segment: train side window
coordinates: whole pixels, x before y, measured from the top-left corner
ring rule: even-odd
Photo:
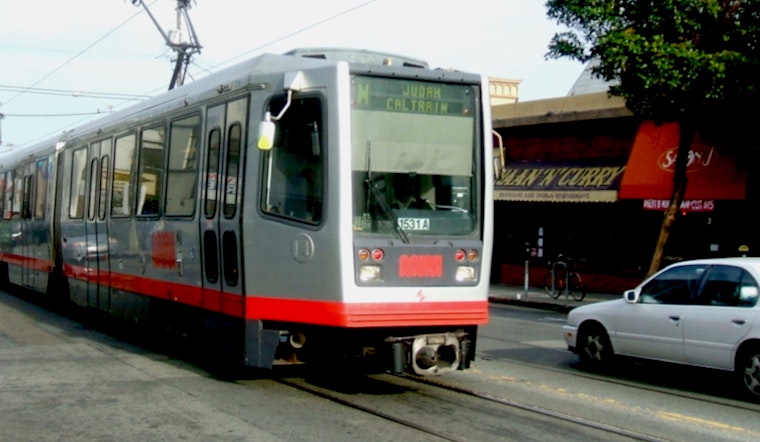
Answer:
[[[13,170],[8,170],[5,175],[5,186],[4,207],[2,215],[4,220],[5,219],[7,220],[12,218],[13,193]]]
[[[169,144],[169,159],[166,188],[166,204],[165,211],[166,215],[188,216],[194,214],[196,197],[197,167],[199,144],[199,138],[201,121],[200,116],[197,115],[172,122],[170,131]]]
[[[135,150],[135,143],[136,137],[133,133],[116,139],[114,154],[114,172],[112,177],[111,208],[111,217],[126,217],[130,215],[131,211],[131,200],[130,193],[133,188],[133,177]]]
[[[47,159],[42,159],[37,161],[36,170],[36,193],[35,200],[34,217],[37,219],[44,219],[49,173],[48,165],[49,163]]]
[[[5,216],[5,190],[6,176],[6,172],[0,172],[0,220],[6,219]]]
[[[33,175],[25,175],[23,182],[23,193],[22,200],[21,219],[31,219],[31,208],[34,182],[33,181]]]
[[[165,127],[161,126],[156,126],[142,131],[140,143],[138,200],[137,207],[137,215],[146,216],[153,216],[159,214],[164,164]]]
[[[109,156],[104,154],[101,158],[100,177],[100,187],[98,207],[98,220],[104,220],[106,213],[107,191],[107,187],[109,179]],[[110,140],[107,141],[110,143]]]
[[[13,190],[14,195],[13,198],[13,216],[22,215],[23,205],[24,174],[22,168],[18,168],[15,172],[15,180]]]
[[[72,152],[71,173],[71,177],[69,217],[73,219],[80,219],[84,217],[86,186],[87,148],[80,148]]]
[[[217,191],[218,185],[218,177],[219,155],[221,139],[221,129],[215,128],[209,132],[208,147],[208,151],[206,165],[205,214],[206,218],[213,218],[216,213]]]
[[[88,219],[92,221],[95,217],[97,204],[98,190],[99,181],[98,179],[99,163],[97,158],[93,158],[90,163],[89,199],[88,212]]]
[[[322,147],[325,143],[320,129],[323,125],[321,100],[317,98],[294,99],[291,105],[277,123],[277,129],[273,147],[266,155],[267,166],[264,175],[262,201],[262,211],[316,225],[321,221],[323,201],[324,156]],[[273,100],[270,107],[274,115],[284,104],[284,100]]]
[[[226,167],[226,186],[224,190],[224,217],[231,218],[235,215],[239,190],[239,174],[240,150],[242,133],[242,129],[240,123],[234,123],[228,130],[228,145]]]

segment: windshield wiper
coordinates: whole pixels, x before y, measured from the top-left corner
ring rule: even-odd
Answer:
[[[404,230],[400,226],[397,216],[387,202],[384,196],[377,187],[372,176],[370,160],[371,148],[369,139],[367,142],[367,175],[365,182],[373,195],[377,203],[388,218],[390,218],[394,226],[394,230],[402,241],[403,243],[408,244],[409,240]]]

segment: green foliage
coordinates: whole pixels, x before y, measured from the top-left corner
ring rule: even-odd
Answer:
[[[547,0],[548,17],[569,29],[565,32],[557,33],[549,44],[548,58],[568,57],[583,62],[599,60],[591,72],[598,77],[613,83],[610,94],[625,97],[629,109],[640,117],[674,121],[707,118],[712,114],[736,111],[760,98],[760,0]]]

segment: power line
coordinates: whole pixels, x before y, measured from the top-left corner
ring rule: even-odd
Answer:
[[[32,94],[60,96],[89,97],[103,99],[135,101],[147,99],[150,95],[142,95],[118,93],[96,92],[77,90],[54,89],[44,88],[24,87],[8,85],[0,85],[0,91],[17,92]]]
[[[95,98],[118,100],[140,100],[151,97],[148,95],[138,95],[111,93],[82,92],[53,89],[36,88],[35,86],[51,76],[112,34],[142,13],[142,10],[134,14],[97,40],[77,53],[65,62],[28,87],[4,86],[0,84],[0,89],[18,93],[1,105],[9,103],[24,94],[30,93],[54,95],[62,95],[85,96]],[[320,20],[302,28],[279,37],[209,68],[204,68],[193,60],[193,64],[208,73],[217,68],[253,53],[273,44],[299,34],[357,10],[377,1],[369,0],[333,15]],[[61,114],[2,114],[6,117],[65,117],[92,116],[104,113],[98,110],[98,112]],[[150,7],[158,1],[154,0],[150,5]]]
[[[268,46],[296,35],[311,29],[342,16],[364,7],[376,1],[377,0],[369,0],[360,4],[333,15],[325,18],[314,23],[270,41],[266,43],[227,60],[212,67],[211,69],[217,68],[238,59],[246,56],[254,52],[256,52]]]
[[[66,117],[87,116],[100,115],[98,114],[109,113],[107,112],[96,111],[98,112],[71,113],[61,114],[11,114],[7,113],[1,114],[5,117]]]
[[[126,25],[130,21],[143,12],[139,11],[117,26],[97,40],[79,52],[38,80],[34,83],[20,91],[4,103],[2,104],[6,105],[33,88],[43,81],[51,76],[72,62],[77,58],[109,36],[119,29]]]

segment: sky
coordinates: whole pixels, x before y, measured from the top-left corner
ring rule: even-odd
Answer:
[[[569,59],[547,60],[545,56],[551,37],[564,29],[547,18],[544,0],[470,0],[466,2],[435,0],[279,0],[266,2],[249,0],[191,0],[188,14],[202,48],[190,68],[186,83],[263,53],[283,53],[298,47],[341,47],[381,51],[426,60],[431,67],[452,68],[499,78],[520,80],[519,97],[520,102],[565,96],[583,70],[583,64]],[[173,55],[158,29],[143,7],[133,5],[131,0],[0,0],[0,115],[0,150],[10,149],[54,136],[111,111],[119,110],[150,96],[160,94],[168,88],[174,66]],[[164,32],[177,29],[177,0],[144,0]],[[187,41],[189,33],[183,22],[180,35]]]

